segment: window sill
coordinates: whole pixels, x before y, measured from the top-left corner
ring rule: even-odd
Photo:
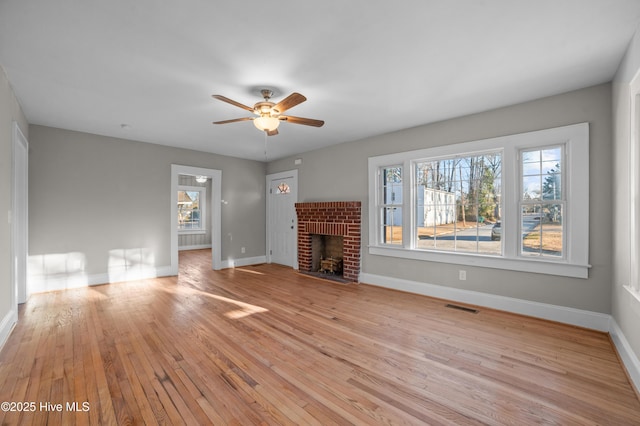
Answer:
[[[200,229],[196,230],[178,230],[178,235],[202,235],[206,234],[206,229]]]
[[[428,261],[490,268],[526,272],[537,273],[585,279],[588,278],[588,272],[591,265],[580,265],[536,259],[517,259],[461,253],[443,253],[426,251],[410,250],[398,247],[369,246],[369,254],[376,255],[415,260]]]
[[[640,302],[640,292],[637,290],[628,285],[624,285],[623,287],[639,302]]]

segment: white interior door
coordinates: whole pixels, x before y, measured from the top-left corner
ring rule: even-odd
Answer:
[[[297,232],[295,206],[297,199],[297,173],[291,172],[268,176],[268,212],[269,216],[267,242],[268,257],[270,262],[297,268]]]
[[[20,130],[16,123],[14,123],[13,154],[13,192],[11,224],[12,228],[12,272],[14,301],[18,303],[25,303],[29,296],[29,290],[27,286],[28,229],[28,142]]]

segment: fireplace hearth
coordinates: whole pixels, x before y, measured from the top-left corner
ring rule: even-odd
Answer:
[[[306,273],[340,282],[358,282],[360,267],[361,221],[361,203],[356,201],[350,202],[323,202],[295,203],[298,222],[298,262],[300,272]]]

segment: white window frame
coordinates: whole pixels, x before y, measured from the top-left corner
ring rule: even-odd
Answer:
[[[629,238],[629,281],[624,287],[640,302],[640,265],[637,264],[640,257],[640,149],[638,145],[640,142],[640,70],[632,80],[629,86],[630,99],[629,110],[629,119],[630,123],[629,134],[629,150],[628,154],[629,162]]]
[[[379,185],[379,199],[381,202],[377,207],[378,210],[377,215],[380,221],[380,229],[378,233],[378,243],[383,246],[394,247],[397,245],[391,237],[391,242],[385,242],[386,238],[382,237],[382,230],[387,228],[383,227],[382,219],[387,213],[387,208],[391,208],[394,209],[398,207],[405,209],[404,199],[402,203],[396,203],[395,200],[386,203],[384,202],[385,194],[385,185]],[[388,169],[400,168],[401,172],[402,185],[403,197],[404,195],[405,169],[400,163],[396,165],[389,165],[384,167]],[[403,231],[402,241],[404,241],[405,236]],[[379,172],[382,173],[382,167]],[[391,229],[395,226],[392,224]],[[382,175],[378,178],[382,179]]]
[[[376,255],[529,272],[581,278],[588,278],[589,234],[589,123],[581,123],[561,127],[506,136],[373,157],[369,157],[368,168],[369,192],[369,254]],[[502,149],[502,232],[503,256],[461,252],[442,252],[417,249],[413,229],[415,223],[414,166],[416,162],[447,156],[475,154]],[[521,239],[519,202],[521,185],[520,156],[521,150],[560,144],[565,148],[564,189],[566,193],[566,211],[563,216],[565,223],[565,248],[562,258],[558,259],[522,256],[520,252]],[[378,212],[381,180],[379,176],[379,169],[396,165],[403,166],[403,225],[403,244],[397,246],[383,245],[378,230],[382,229]]]
[[[410,163],[412,168],[409,172],[411,173],[411,187],[414,191],[418,186],[416,180],[416,168],[418,164],[426,162],[444,160],[450,159],[454,157],[465,158],[475,157],[485,155],[491,155],[499,153],[502,157],[503,154],[502,149],[485,149],[481,151],[457,152],[453,155],[439,155],[436,157],[413,159]],[[440,253],[453,253],[457,255],[462,254],[480,255],[485,256],[497,256],[493,253],[487,254],[481,254],[477,252],[465,251],[452,251],[454,252],[426,249],[419,249],[422,250],[432,251]],[[411,229],[411,247],[416,250],[417,240],[417,235],[415,231],[416,228],[417,218],[412,216]],[[417,210],[415,205],[411,205],[411,208],[416,212]],[[414,203],[416,194],[414,193],[409,195],[413,197]],[[502,200],[500,204],[502,207]],[[499,254],[500,257],[503,254]]]
[[[205,186],[178,185],[177,191],[199,192],[201,217],[200,224],[201,222],[201,227],[197,229],[178,229],[178,235],[195,235],[206,234],[207,230],[206,226],[207,222],[207,199],[206,195],[207,189]],[[175,207],[177,210],[177,205]],[[177,228],[177,222],[176,225]]]
[[[568,195],[565,189],[566,174],[565,170],[566,166],[566,148],[564,144],[555,144],[550,146],[537,146],[532,149],[530,148],[521,149],[520,153],[527,151],[539,151],[547,149],[559,148],[561,151],[560,174],[561,178],[560,199],[550,199],[546,200],[541,197],[539,200],[524,201],[522,195],[524,191],[523,182],[524,172],[522,169],[521,153],[518,158],[519,168],[519,182],[521,185],[519,189],[518,209],[520,213],[525,205],[537,205],[552,204],[561,205],[563,218],[567,209],[567,204]],[[560,256],[556,257],[548,257],[543,255],[542,258],[555,259],[566,259],[566,251],[568,244],[566,233],[567,224],[565,220],[562,220],[563,245]],[[524,241],[521,238],[519,248],[520,256],[531,257],[540,256],[535,254],[523,254]],[[522,227],[522,215],[519,218],[520,232],[521,236],[523,232]]]

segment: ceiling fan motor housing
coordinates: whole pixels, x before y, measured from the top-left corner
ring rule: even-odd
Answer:
[[[264,102],[259,102],[254,105],[254,113],[261,116],[276,116],[280,114],[280,113],[277,109],[273,108],[276,104],[272,102],[266,101],[262,101]]]

